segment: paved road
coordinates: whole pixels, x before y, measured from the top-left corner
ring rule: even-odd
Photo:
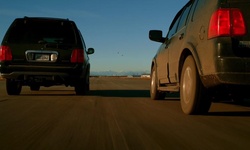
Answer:
[[[91,92],[86,96],[75,96],[73,88],[59,87],[42,88],[39,92],[31,92],[26,86],[23,90],[20,96],[7,96],[5,90],[5,82],[0,80],[0,150],[10,150],[15,149],[20,150],[27,149],[33,150],[37,149],[46,150],[56,149],[61,150],[65,149],[90,150],[110,150],[114,149],[119,150],[137,150],[180,149],[201,150],[244,149],[248,150],[250,146],[250,107],[237,105],[229,103],[214,103],[208,115],[202,116],[190,116],[184,115],[181,111],[179,100],[174,96],[161,101],[154,101],[149,98],[149,80],[139,79],[100,78],[91,78]]]

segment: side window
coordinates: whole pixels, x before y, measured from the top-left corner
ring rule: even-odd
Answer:
[[[177,30],[178,31],[183,27],[186,25],[186,20],[187,22],[188,15],[190,11],[191,5],[190,4],[186,6],[185,10],[184,10],[179,22],[179,24]]]
[[[167,38],[170,39],[176,32],[180,18],[180,15],[182,11],[179,11],[177,15],[175,17],[173,21],[170,26],[169,31],[167,35]]]
[[[169,31],[167,35],[168,40],[169,39],[179,30],[184,26],[186,25],[186,22],[189,15],[192,4],[191,0],[190,2],[185,5],[177,14],[174,19],[170,27]]]
[[[86,47],[85,42],[82,35],[80,31],[78,31],[80,35],[83,46],[83,47],[86,52]]]

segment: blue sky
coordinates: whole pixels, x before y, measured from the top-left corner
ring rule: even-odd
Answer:
[[[91,55],[90,54],[91,70],[96,72],[101,71],[108,71],[110,70],[118,72],[127,71],[149,71],[152,59],[161,43],[152,42],[148,38],[148,31],[152,29],[158,29],[163,30],[164,35],[166,34],[169,26],[173,18],[177,12],[189,0],[176,0],[172,1],[164,0],[69,0],[43,0],[39,1],[31,0],[17,0],[5,1],[5,0],[0,3],[0,40],[1,40],[12,21],[16,18],[27,16],[30,17],[45,17],[68,18],[76,22],[84,37],[87,47],[93,47],[95,50],[95,54]]]

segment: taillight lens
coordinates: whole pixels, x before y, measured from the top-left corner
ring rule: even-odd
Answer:
[[[74,49],[72,52],[71,59],[71,63],[83,63],[84,61],[84,54],[83,49]]]
[[[12,59],[12,54],[11,49],[7,46],[0,46],[0,61],[11,61]]]
[[[244,19],[242,12],[238,9],[233,9],[231,10],[232,20],[232,34],[235,36],[240,36],[245,35],[247,31],[246,32],[246,27]]]
[[[235,8],[230,9],[228,8],[222,8],[220,9],[219,9],[215,12],[213,14],[210,21],[208,36],[209,39],[216,37],[225,36],[242,36],[246,34],[246,27],[242,12],[239,9]]]

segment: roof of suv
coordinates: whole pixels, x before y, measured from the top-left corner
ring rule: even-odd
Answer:
[[[24,18],[16,18],[19,19],[29,19],[36,20],[34,19],[48,20],[52,20],[65,21],[72,21],[67,18],[67,19],[62,18],[58,18],[44,17],[29,17],[25,16]]]

